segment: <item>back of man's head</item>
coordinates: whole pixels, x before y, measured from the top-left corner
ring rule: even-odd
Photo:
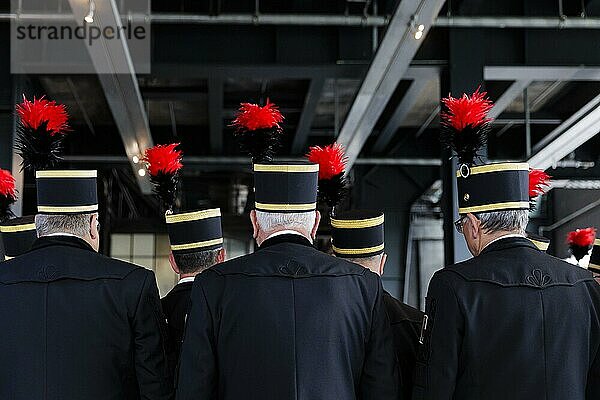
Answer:
[[[360,265],[379,275],[383,275],[383,269],[385,261],[385,254],[378,254],[373,256],[368,257],[346,258],[344,259],[346,260]]]
[[[529,219],[529,210],[505,210],[501,211],[489,212],[477,214],[478,219],[481,221],[481,228],[485,234],[505,233],[507,232],[524,235]]]
[[[90,244],[94,250],[98,251],[99,245],[99,236],[97,220],[99,214],[95,213],[89,214],[37,214],[35,218],[36,229],[39,237],[42,237],[57,234],[68,234],[73,235],[84,240]]]
[[[224,252],[222,247],[217,249],[193,252],[189,253],[180,253],[174,252],[173,257],[180,275],[193,275],[201,273],[207,269],[223,261]]]
[[[310,239],[315,237],[320,219],[320,215],[318,211],[314,211],[294,213],[274,213],[259,211],[252,211],[251,218],[254,229],[254,236],[260,245],[268,236],[280,231],[287,230],[292,230],[301,234]]]

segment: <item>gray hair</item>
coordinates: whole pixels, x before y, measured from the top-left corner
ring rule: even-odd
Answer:
[[[172,253],[178,268],[182,274],[200,273],[216,264],[217,264],[219,254],[222,249],[223,248],[187,253],[180,254]]]
[[[269,233],[279,229],[288,229],[304,231],[310,233],[314,227],[316,216],[314,211],[298,213],[271,213],[259,211],[256,211],[257,224],[262,231]]]
[[[524,234],[529,220],[529,210],[509,210],[481,213],[476,214],[476,216],[481,222],[481,226],[485,233],[492,233],[500,231],[515,232],[515,233]]]
[[[37,232],[39,237],[45,236],[58,233],[66,233],[74,235],[81,238],[87,237],[90,229],[90,219],[95,213],[90,214],[72,214],[74,215],[64,214],[53,215],[47,214],[37,214],[35,217],[35,223]]]

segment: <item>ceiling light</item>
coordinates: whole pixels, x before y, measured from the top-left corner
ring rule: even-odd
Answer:
[[[89,5],[89,9],[87,14],[84,18],[84,20],[86,23],[90,23],[90,24],[94,22],[95,9],[95,5],[94,0],[90,0]]]
[[[421,39],[423,35],[423,31],[419,30],[415,32],[414,37],[416,40],[420,40]]]
[[[140,160],[138,156],[136,155],[132,157],[132,160],[134,164],[138,164]]]
[[[138,171],[138,175],[141,177],[144,177],[146,174],[146,170],[142,168],[141,167]]]

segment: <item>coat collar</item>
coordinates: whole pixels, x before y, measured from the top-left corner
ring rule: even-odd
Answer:
[[[508,237],[502,238],[493,242],[483,249],[483,251],[479,254],[482,255],[491,252],[503,250],[512,248],[521,247],[527,247],[538,250],[531,241],[524,237],[520,236],[517,237],[513,236]]]
[[[310,247],[313,247],[313,244],[306,238],[300,235],[292,234],[283,234],[285,235],[280,235],[272,237],[264,241],[260,246],[258,250],[264,249],[281,243],[293,243],[302,245]]]
[[[93,248],[85,241],[77,237],[71,236],[61,235],[59,236],[44,236],[39,238],[35,240],[32,246],[31,250],[35,250],[51,246],[66,246],[78,248],[94,252]]]

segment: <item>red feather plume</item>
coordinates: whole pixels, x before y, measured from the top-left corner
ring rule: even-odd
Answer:
[[[160,201],[165,210],[172,210],[176,199],[179,180],[179,170],[183,167],[182,160],[182,151],[174,149],[180,144],[178,143],[164,145],[158,145],[146,150],[143,159],[147,164],[150,180],[154,187],[153,191]]]
[[[14,216],[13,215],[9,207],[17,200],[16,194],[15,183],[15,179],[10,172],[6,170],[0,169],[0,223]]]
[[[448,97],[441,100],[446,107],[448,111],[441,114],[443,120],[442,124],[449,125],[457,131],[461,131],[469,126],[475,128],[491,121],[491,119],[486,116],[493,106],[491,101],[486,98],[487,92],[479,92],[479,88],[470,96],[463,94],[461,98]]]
[[[334,143],[323,147],[319,146],[314,146],[309,148],[309,152],[306,156],[309,161],[316,164],[319,164],[319,179],[330,179],[337,175],[344,173],[347,161],[344,146],[338,143]]]
[[[257,104],[247,103],[241,103],[239,110],[231,125],[239,130],[253,131],[261,129],[275,129],[280,130],[281,128],[279,124],[283,122],[284,118],[276,105],[268,100],[265,106],[261,106]]]
[[[151,176],[156,176],[160,173],[168,175],[174,175],[183,167],[182,160],[182,151],[174,149],[179,146],[179,142],[167,145],[158,145],[146,150],[143,160],[148,164],[148,170]]]
[[[567,242],[570,246],[587,247],[592,246],[595,240],[596,234],[596,229],[592,227],[582,229],[578,229],[575,231],[569,232],[567,236]]]
[[[15,179],[10,172],[6,170],[0,169],[0,195],[2,196],[16,198]]]
[[[542,195],[546,193],[550,186],[550,180],[551,178],[545,171],[536,169],[531,169],[529,173],[529,197],[532,198]]]
[[[65,106],[54,101],[49,101],[43,97],[39,99],[34,98],[31,102],[23,95],[23,103],[17,105],[16,110],[20,118],[22,124],[26,127],[32,129],[37,129],[46,121],[46,129],[51,135],[62,134],[69,130],[68,119],[68,115]]]

